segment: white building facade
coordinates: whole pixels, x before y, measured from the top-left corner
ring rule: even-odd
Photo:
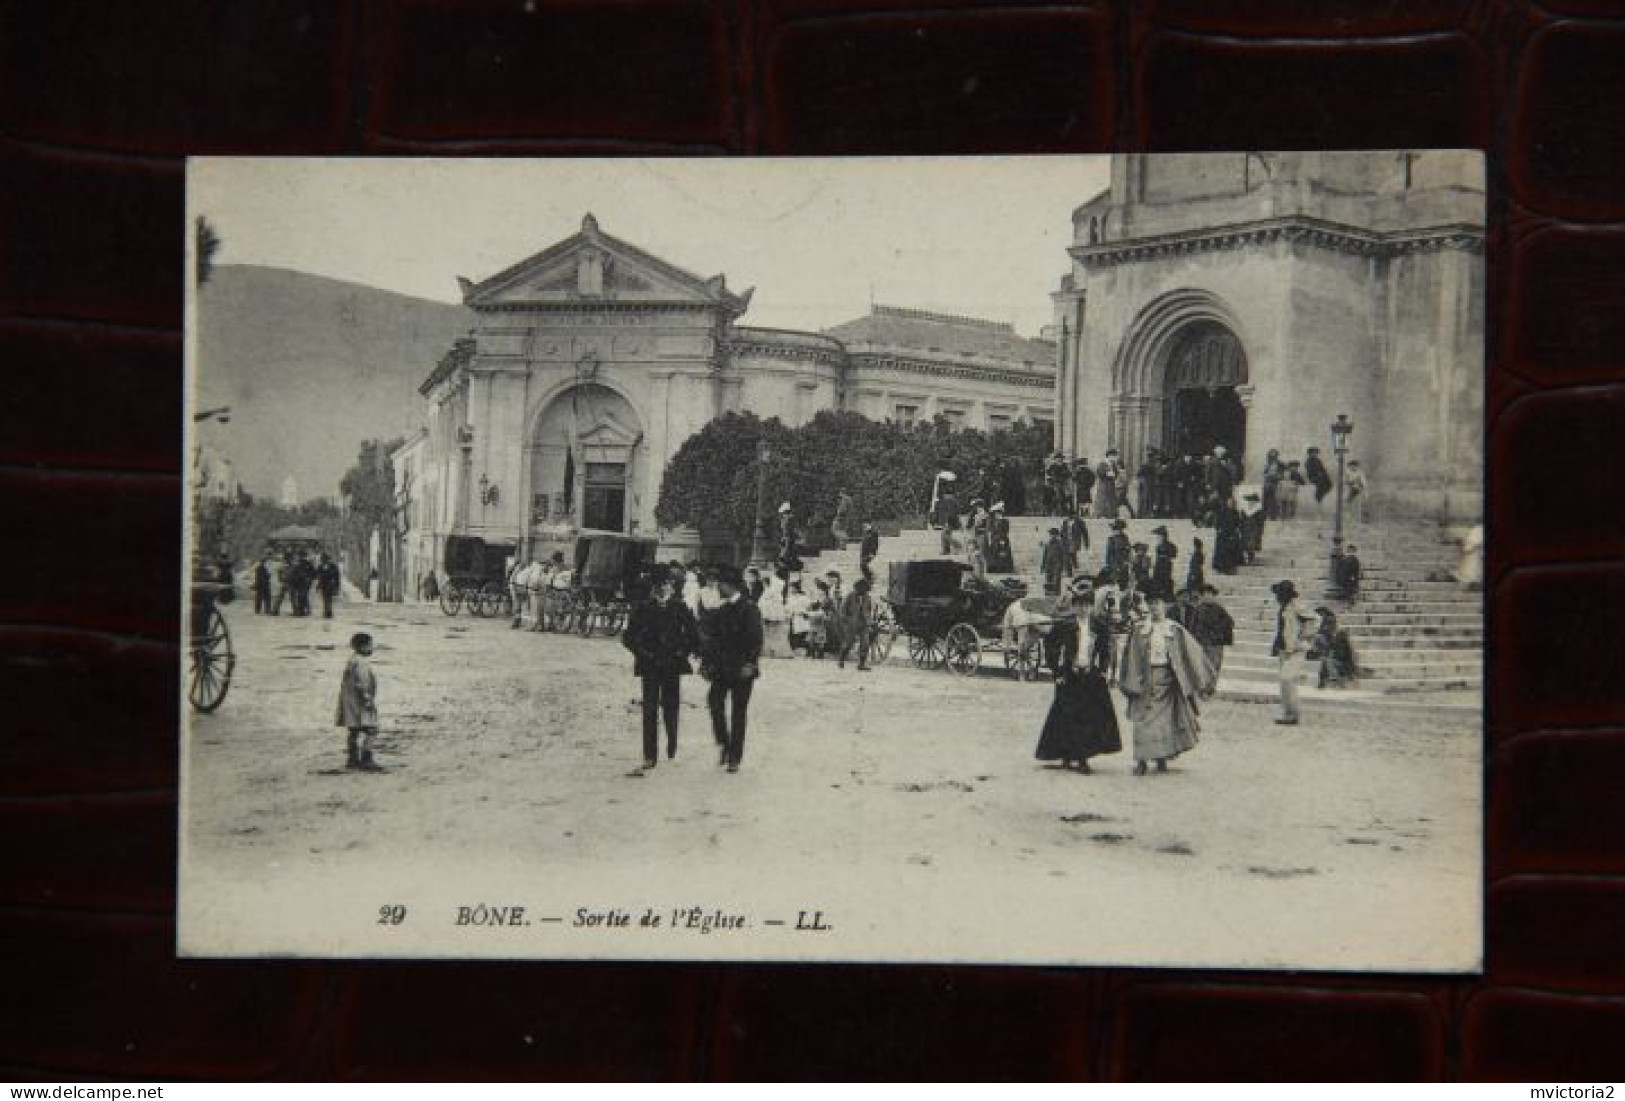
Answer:
[[[463,534],[514,546],[518,555],[546,554],[584,530],[648,534],[682,547],[693,535],[657,531],[654,512],[666,463],[685,441],[722,413],[745,410],[795,427],[822,410],[851,408],[878,419],[926,419],[939,414],[966,426],[987,427],[1053,416],[1054,344],[1017,338],[1008,325],[878,306],[869,317],[823,334],[741,326],[752,292],[733,293],[722,276],[701,279],[602,231],[589,213],[577,234],[477,284],[463,280],[464,301],[477,318],[472,333],[456,343],[419,388],[428,405],[425,428],[394,453],[407,518],[407,584],[439,564],[445,536]]]

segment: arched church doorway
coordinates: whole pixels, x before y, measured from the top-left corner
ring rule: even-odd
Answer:
[[[1163,388],[1163,450],[1179,454],[1204,455],[1220,444],[1233,456],[1245,455],[1246,411],[1240,391],[1247,385],[1247,362],[1240,342],[1230,328],[1214,320],[1188,322],[1169,337]]]
[[[533,535],[568,528],[629,532],[641,506],[637,491],[641,474],[639,463],[643,434],[638,416],[628,400],[618,392],[595,382],[574,385],[555,397],[537,419],[531,442],[531,529]]]

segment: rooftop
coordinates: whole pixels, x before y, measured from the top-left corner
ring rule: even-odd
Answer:
[[[892,306],[874,305],[867,316],[826,329],[824,333],[849,345],[872,345],[957,355],[970,355],[1043,365],[1053,364],[1055,345],[1049,341],[1020,337],[1010,323]]]

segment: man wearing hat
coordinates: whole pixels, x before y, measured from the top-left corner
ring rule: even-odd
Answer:
[[[1067,560],[1067,571],[1069,575],[1078,573],[1081,552],[1090,548],[1090,542],[1086,524],[1080,516],[1074,513],[1065,518],[1060,526]]]
[[[873,582],[873,574],[871,564],[878,552],[879,544],[879,535],[872,523],[865,522],[863,526],[863,535],[860,547],[860,570],[865,578]]]
[[[1055,596],[1060,593],[1062,574],[1066,565],[1065,552],[1059,529],[1051,526],[1040,553],[1040,571],[1043,577],[1045,595]]]
[[[1149,555],[1149,546],[1144,543],[1134,543],[1132,547],[1131,573],[1135,589],[1143,594],[1149,593],[1153,585],[1152,564]]]
[[[1005,574],[1014,572],[1013,552],[1010,540],[1010,524],[1005,514],[1006,508],[1004,501],[997,501],[991,506],[989,525],[989,549],[987,567],[990,572]]]
[[[1261,551],[1265,514],[1260,494],[1253,492],[1245,495],[1242,512],[1243,520],[1242,547],[1245,564],[1252,564]]]
[[[968,547],[969,557],[975,576],[984,578],[988,569],[986,565],[989,549],[990,527],[990,514],[981,498],[971,498],[969,509],[968,532],[970,537]]]
[[[1151,581],[1150,592],[1161,596],[1166,600],[1172,600],[1174,596],[1174,561],[1178,553],[1177,548],[1170,539],[1166,525],[1160,525],[1151,532],[1159,537],[1155,552],[1155,559]]]
[[[1116,519],[1119,505],[1118,481],[1120,472],[1117,449],[1108,449],[1102,461],[1095,470],[1096,477],[1093,492],[1093,517],[1103,519]]]
[[[1312,446],[1307,448],[1306,458],[1304,462],[1304,475],[1313,487],[1318,516],[1323,514],[1323,500],[1333,489],[1333,482],[1326,466],[1320,457],[1319,447]]]
[[[939,515],[942,495],[952,489],[952,483],[957,480],[957,476],[952,470],[941,470],[934,479],[928,516],[928,522],[934,525],[937,521]]]
[[[694,616],[678,596],[671,574],[663,570],[639,581],[636,587],[636,598],[621,642],[634,656],[634,673],[641,681],[643,770],[653,770],[658,762],[658,735],[660,721],[665,722],[667,758],[675,757],[678,737],[681,677],[691,674],[689,656],[699,650],[699,638]]]
[[[873,604],[869,595],[870,583],[865,577],[855,581],[851,591],[844,599],[840,607],[840,647],[838,653],[838,668],[843,668],[849,654],[855,646],[857,651],[859,671],[869,671],[870,627]]]
[[[945,482],[937,500],[934,518],[939,526],[941,534],[941,554],[946,555],[954,553],[954,533],[958,531],[961,525],[959,500],[954,491],[952,482]]]
[[[1223,445],[1216,445],[1213,449],[1212,458],[1207,474],[1208,490],[1222,502],[1230,500],[1233,493],[1236,479],[1236,472]]]
[[[1126,533],[1127,523],[1120,519],[1114,519],[1110,525],[1112,533],[1109,537],[1105,549],[1104,570],[1121,586],[1129,579],[1132,554],[1131,543]]]
[[[1274,721],[1281,725],[1298,725],[1300,718],[1298,688],[1305,671],[1304,661],[1319,618],[1299,603],[1299,595],[1292,580],[1283,580],[1273,585],[1271,590],[1278,602],[1277,623],[1271,653],[1278,661],[1282,715]]]
[[[740,594],[742,579],[736,567],[724,566],[717,571],[717,586],[722,602],[700,620],[701,673],[712,683],[707,698],[720,763],[731,773],[739,770],[746,736],[748,706],[759,671],[758,664],[763,646],[763,625],[759,608]]]
[[[1358,547],[1349,543],[1335,561],[1334,584],[1338,595],[1343,599],[1350,602],[1354,601],[1358,593],[1362,577],[1362,566],[1357,553]]]
[[[794,517],[791,504],[786,501],[780,504],[778,512],[779,534],[778,545],[779,549],[776,572],[781,581],[787,580],[789,574],[800,570],[801,564],[799,557],[799,527]]]

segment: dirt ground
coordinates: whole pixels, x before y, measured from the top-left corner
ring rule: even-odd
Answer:
[[[1096,759],[1090,776],[1044,768],[1032,755],[1052,691],[987,668],[971,680],[894,663],[867,674],[812,660],[767,661],[755,695],[743,769],[733,776],[718,768],[698,677],[686,680],[679,756],[642,776],[636,679],[620,641],[512,631],[505,621],[443,616],[434,606],[348,603],[334,620],[255,617],[241,601],[226,611],[239,657],[228,700],[216,714],[193,717],[184,752],[181,949],[190,954],[583,956],[941,960],[1471,970],[1479,959],[1481,735],[1472,716],[1345,710],[1307,712],[1303,726],[1275,726],[1268,705],[1215,701],[1205,706],[1201,744],[1164,775],[1132,777],[1130,753]],[[383,774],[347,773],[332,711],[352,631],[376,636]],[[738,927],[701,929],[691,912],[740,918]],[[480,906],[487,925],[458,925],[458,910]]]

